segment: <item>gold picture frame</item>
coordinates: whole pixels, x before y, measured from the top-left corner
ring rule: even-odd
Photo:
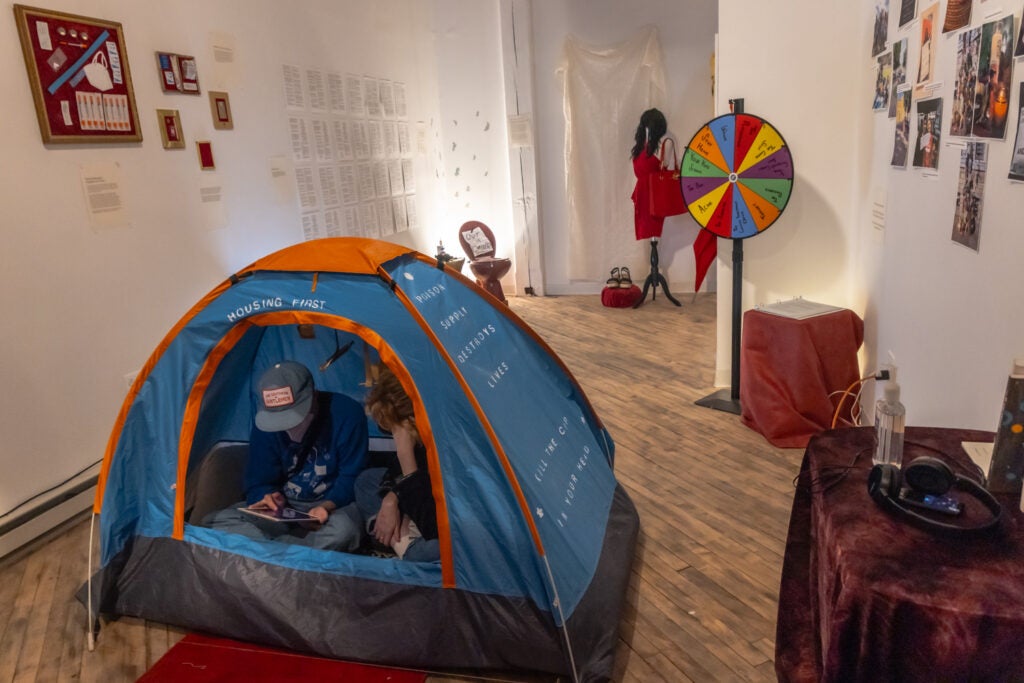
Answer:
[[[233,119],[231,111],[228,93],[220,91],[208,91],[212,117],[214,128],[218,130],[228,130],[233,129]]]
[[[117,22],[14,4],[13,9],[43,143],[73,144],[139,142],[143,138],[131,78],[122,25]]]
[[[170,109],[156,109],[163,147],[165,149],[182,149],[186,147],[180,119],[179,111]]]

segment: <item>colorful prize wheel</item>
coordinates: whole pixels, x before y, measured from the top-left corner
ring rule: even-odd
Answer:
[[[793,181],[793,163],[789,148],[780,133],[769,123],[760,117],[743,113],[730,113],[711,120],[692,138],[685,151],[681,164],[681,190],[690,214],[704,228],[723,238],[742,239],[754,236],[771,226],[781,214],[789,199]]]

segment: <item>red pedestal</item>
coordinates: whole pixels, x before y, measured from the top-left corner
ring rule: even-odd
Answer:
[[[811,436],[829,428],[840,396],[832,392],[841,392],[859,379],[857,351],[863,340],[863,321],[851,311],[845,310],[800,320],[749,309],[744,315],[742,329],[740,385],[741,418],[744,424],[765,436],[774,446],[787,448],[805,447]],[[846,398],[842,417],[849,419],[853,396]]]

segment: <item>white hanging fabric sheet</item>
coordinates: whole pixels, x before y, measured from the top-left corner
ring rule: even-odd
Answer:
[[[570,280],[604,280],[610,267],[647,262],[647,245],[635,239],[632,193],[635,182],[630,156],[635,130],[644,111],[655,106],[668,115],[664,107],[666,87],[662,56],[656,28],[650,27],[627,41],[605,48],[582,45],[572,35],[566,38],[562,60],[556,72],[563,82],[563,107],[566,128],[564,153],[565,177],[568,208],[569,254],[568,274]]]

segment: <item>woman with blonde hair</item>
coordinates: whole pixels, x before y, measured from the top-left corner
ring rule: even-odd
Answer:
[[[368,533],[378,543],[391,549],[402,559],[427,562],[439,560],[439,551],[436,512],[426,459],[426,450],[416,426],[413,404],[397,377],[386,366],[382,366],[378,380],[367,396],[366,411],[382,429],[392,433],[396,451],[387,466],[366,469],[357,478],[355,486],[356,502],[367,524]]]

